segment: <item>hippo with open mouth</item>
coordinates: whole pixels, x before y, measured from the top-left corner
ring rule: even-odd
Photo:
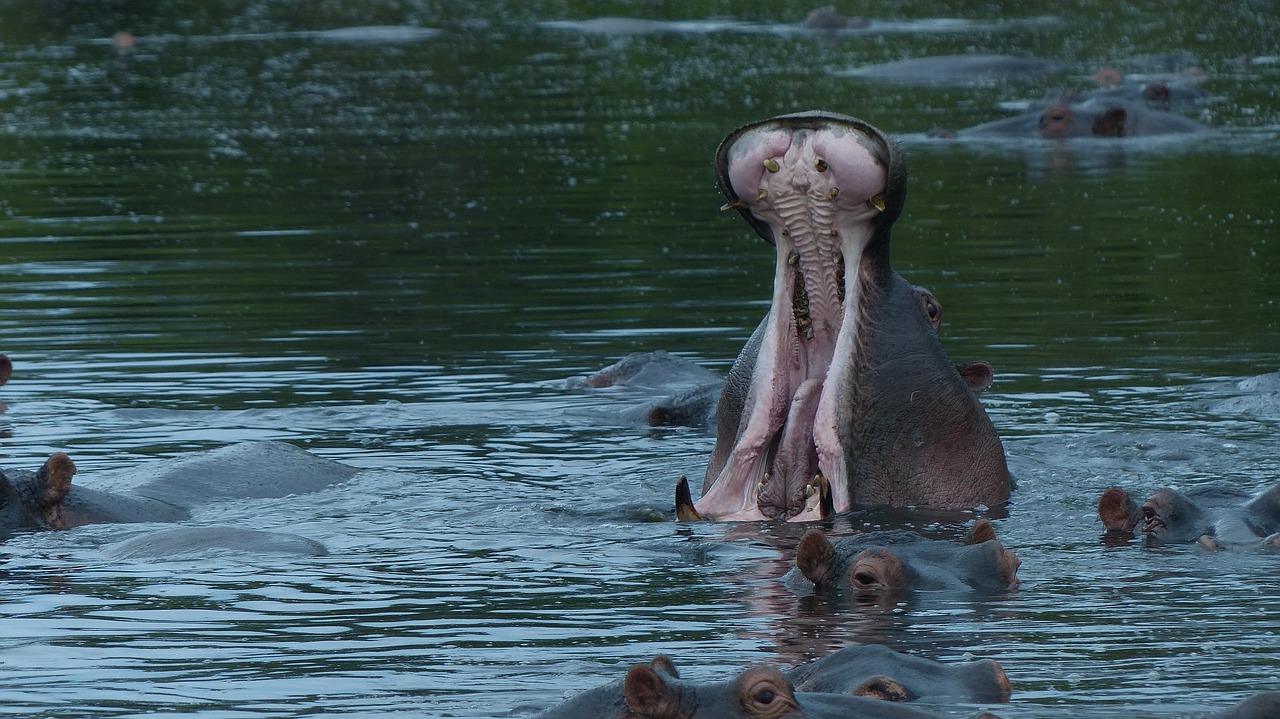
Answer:
[[[860,505],[967,507],[999,505],[1008,499],[1012,484],[1001,441],[975,393],[948,358],[914,288],[889,266],[890,230],[902,210],[907,172],[901,151],[882,131],[854,117],[826,112],[804,112],[753,123],[732,132],[719,147],[716,163],[720,187],[728,199],[725,209],[737,209],[757,233],[777,249],[772,306],[731,369],[718,405],[717,436],[700,499],[694,504],[684,480],[677,488],[677,516],[681,519],[759,520],[764,519],[813,520]]]

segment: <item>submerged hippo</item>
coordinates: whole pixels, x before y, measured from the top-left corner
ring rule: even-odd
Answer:
[[[992,525],[983,518],[976,523],[963,543],[927,539],[915,533],[900,530],[876,532],[830,541],[821,530],[811,530],[803,536],[797,548],[796,567],[784,580],[793,586],[809,581],[816,588],[830,587],[850,591],[860,595],[880,595],[912,590],[976,589],[994,591],[1013,589],[1018,586],[1017,571],[1021,561],[997,540]]]
[[[103,478],[110,492],[71,485],[77,467],[65,453],[54,453],[38,471],[0,471],[0,537],[18,529],[62,529],[102,522],[172,522],[187,519],[195,506],[219,499],[275,498],[316,491],[347,480],[358,472],[355,468],[322,458],[284,442],[247,442],[178,458],[161,460]]]
[[[1220,713],[1211,715],[1206,719],[1277,719],[1280,715],[1280,691],[1269,691],[1256,694],[1245,699],[1236,705]]]
[[[772,306],[731,369],[717,408],[717,436],[699,501],[694,505],[683,481],[677,489],[678,518],[744,520],[772,518],[811,520],[860,505],[963,507],[1001,504],[1008,499],[1012,484],[1000,439],[976,395],[946,355],[913,287],[893,271],[889,261],[890,229],[902,210],[906,180],[905,159],[895,144],[878,129],[856,118],[827,112],[805,112],[749,124],[728,135],[717,152],[718,182],[728,201],[777,252]]]
[[[989,84],[1001,81],[1037,78],[1061,71],[1066,67],[1063,63],[1034,57],[984,54],[921,57],[872,65],[836,72],[836,76],[865,78],[873,80],[906,84],[945,85]]]
[[[5,355],[0,353],[0,387],[7,383],[12,374],[12,361]],[[0,400],[0,412],[4,412],[7,409],[4,403]]]
[[[1280,547],[1280,484],[1271,489],[1251,498],[1238,490],[1226,488],[1203,488],[1182,493],[1170,488],[1159,489],[1140,505],[1119,487],[1110,488],[1099,497],[1098,516],[1109,533],[1127,538],[1138,527],[1151,544],[1197,543],[1207,548],[1220,548],[1228,546],[1255,546]]]
[[[667,719],[706,717],[780,719],[788,717],[887,719],[921,719],[938,716],[900,703],[919,697],[945,698],[961,701],[1007,701],[1009,682],[1002,669],[992,660],[947,664],[899,653],[876,644],[844,648],[822,659],[785,672],[766,666],[751,667],[726,683],[697,683],[681,679],[673,661],[661,654],[649,663],[631,666],[624,679],[582,693],[537,716],[541,719],[639,719],[646,716]]]
[[[986,137],[1013,137],[1059,139],[1082,137],[1127,137],[1198,133],[1209,131],[1209,127],[1186,117],[1150,108],[1141,103],[1105,96],[1098,96],[1077,102],[1054,102],[1046,107],[1034,109],[1016,116],[993,121],[957,131],[951,130],[933,130],[930,135],[943,138]]]

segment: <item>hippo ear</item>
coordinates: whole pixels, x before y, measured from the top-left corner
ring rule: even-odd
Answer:
[[[6,355],[0,354],[0,385],[4,385],[10,379],[12,372],[12,362]]]
[[[662,676],[649,665],[633,665],[628,671],[623,685],[623,695],[628,707],[637,714],[655,719],[678,716],[675,712],[679,709],[678,699],[674,702]]]
[[[654,657],[649,666],[655,670],[663,672],[674,678],[679,678],[679,672],[671,659],[667,655],[659,654]]]
[[[909,702],[913,697],[910,692],[899,682],[885,675],[876,675],[864,681],[851,692],[854,695],[892,702]]]
[[[1100,137],[1123,137],[1127,135],[1126,126],[1127,114],[1125,109],[1121,107],[1114,107],[1100,114],[1094,119],[1092,127],[1092,135]]]
[[[1100,519],[1108,531],[1132,532],[1141,516],[1141,508],[1129,496],[1124,490],[1118,487],[1112,487],[1104,492],[1100,498],[1098,505],[1098,513]]]
[[[43,487],[43,491],[38,497],[39,506],[41,511],[47,513],[61,502],[70,489],[72,477],[76,472],[76,467],[69,457],[64,452],[55,452],[36,473],[37,487]]]
[[[838,560],[838,556],[832,545],[824,533],[817,529],[811,529],[800,540],[797,550],[796,565],[803,575],[816,585],[820,585],[829,582]]]
[[[997,539],[994,527],[988,519],[984,517],[977,520],[971,528],[965,538],[965,544],[978,544]]]
[[[989,388],[993,381],[994,370],[992,365],[985,361],[975,361],[955,366],[958,372],[970,389],[976,393],[982,392]]]

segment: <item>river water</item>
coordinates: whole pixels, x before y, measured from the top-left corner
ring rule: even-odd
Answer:
[[[324,543],[330,554],[314,557],[206,553],[157,559],[114,559],[107,547],[141,529],[122,525],[13,536],[0,547],[0,714],[47,717],[523,716],[617,676],[628,665],[668,652],[690,678],[721,679],[754,662],[794,663],[858,640],[943,658],[994,657],[1013,679],[1014,703],[995,709],[1004,717],[1187,716],[1280,685],[1280,559],[1273,554],[1104,546],[1093,506],[1102,489],[1225,484],[1256,491],[1280,481],[1280,335],[1276,330],[1280,169],[1280,17],[1271,3],[1079,3],[1032,15],[1020,3],[866,2],[871,28],[822,38],[792,31],[805,9],[758,1],[453,3],[376,0],[365,3],[41,3],[0,3],[0,347],[16,364],[0,420],[3,467],[32,468],[57,449],[72,454],[85,487],[105,473],[246,439],[281,439],[366,470],[344,485],[311,495],[203,506],[190,523],[287,530]],[[767,306],[772,255],[736,215],[721,213],[710,160],[720,139],[740,123],[812,107],[857,114],[901,139],[913,178],[894,240],[894,267],[943,301],[943,342],[955,361],[990,360],[997,379],[984,397],[1020,485],[997,532],[1022,558],[1018,591],[985,598],[921,595],[885,607],[796,596],[780,584],[799,530],[770,524],[678,524],[668,519],[677,476],[700,477],[713,439],[697,429],[646,430],[623,419],[637,398],[624,391],[565,390],[564,381],[635,351],[665,349],[724,372]],[[1217,100],[1195,113],[1214,133],[1155,141],[969,143],[928,139],[928,129],[981,123],[1057,84],[1084,83],[1100,64],[1175,50],[1194,53]],[[947,87],[883,85],[839,73],[870,62],[958,52],[1033,54],[1066,63],[1050,80]],[[659,32],[605,32],[581,21],[609,15],[676,21]],[[888,520],[860,515],[831,523],[838,533]],[[933,530],[936,518],[909,513],[899,521]]]

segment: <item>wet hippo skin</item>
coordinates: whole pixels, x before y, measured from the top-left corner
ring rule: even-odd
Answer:
[[[859,595],[890,595],[913,590],[972,590],[1001,591],[1018,587],[1017,570],[1021,561],[999,542],[990,523],[983,518],[976,523],[963,542],[932,540],[908,531],[879,531],[830,541],[821,530],[812,529],[803,536],[797,548],[796,567],[784,578],[784,582],[796,588],[804,587],[806,579],[815,588],[830,588]]]
[[[9,532],[18,528],[61,529],[101,522],[172,522],[187,519],[193,507],[221,499],[264,499],[311,492],[348,480],[359,471],[352,467],[328,460],[284,442],[248,442],[176,458],[155,460],[151,463],[98,477],[95,483],[104,489],[93,489],[71,484],[77,468],[65,453],[55,453],[39,470],[0,472],[0,531]]]
[[[1110,538],[1128,539],[1138,529],[1150,544],[1176,544],[1197,543],[1207,548],[1280,546],[1280,484],[1253,497],[1235,488],[1208,487],[1180,492],[1171,488],[1161,488],[1140,504],[1121,488],[1113,487],[1102,494],[1098,503],[1098,515]]]
[[[967,702],[1008,700],[1010,684],[1002,669],[992,660],[944,663],[900,653],[879,645],[858,645],[843,648],[826,657],[786,671],[764,666],[751,667],[726,683],[702,683],[683,680],[670,658],[660,655],[647,664],[633,665],[623,679],[584,692],[537,716],[541,719],[639,719],[643,717],[809,717],[826,718],[865,717],[869,719],[921,719],[938,715],[902,703],[923,697]]]
[[[947,357],[914,288],[893,271],[889,263],[890,231],[903,206],[906,177],[905,160],[895,144],[877,129],[855,118],[824,111],[787,115],[744,126],[727,136],[717,154],[717,168],[728,209],[737,209],[755,231],[776,249],[776,266],[772,306],[730,371],[717,408],[717,438],[697,504],[686,499],[687,487],[677,489],[679,518],[812,520],[859,505],[966,507],[999,505],[1008,499],[1012,484],[1000,439],[971,387]]]
[[[1016,116],[992,121],[957,131],[935,130],[929,134],[939,137],[950,138],[1011,137],[1057,139],[1092,137],[1135,137],[1209,132],[1209,127],[1186,117],[1150,108],[1144,104],[1123,99],[1100,96],[1077,102],[1055,102]]]

